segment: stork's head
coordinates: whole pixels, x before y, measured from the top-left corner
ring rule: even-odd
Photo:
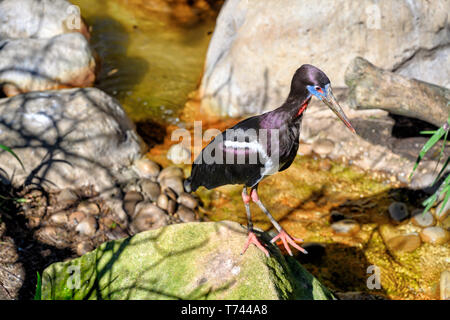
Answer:
[[[326,74],[318,68],[308,64],[304,64],[296,71],[292,80],[291,89],[291,95],[301,94],[304,98],[306,95],[306,100],[313,96],[320,100],[328,106],[340,119],[353,133],[356,133],[355,129],[351,125],[347,117],[338,103],[332,92],[330,81]]]

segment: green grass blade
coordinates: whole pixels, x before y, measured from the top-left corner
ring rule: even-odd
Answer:
[[[42,282],[41,277],[38,271],[37,274],[37,282],[36,289],[35,293],[34,300],[41,300],[42,296]]]
[[[0,145],[0,149],[2,149],[7,152],[14,156],[20,164],[23,170],[25,170],[24,166],[22,162],[18,156],[14,153],[12,149],[8,147],[1,144]]]

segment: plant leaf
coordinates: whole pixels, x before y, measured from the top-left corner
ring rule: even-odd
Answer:
[[[25,170],[24,166],[22,162],[18,156],[12,151],[12,149],[4,145],[0,144],[0,149],[2,149],[14,156],[20,164],[23,170]]]

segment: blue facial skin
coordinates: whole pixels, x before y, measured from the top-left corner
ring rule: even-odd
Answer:
[[[307,88],[309,92],[320,100],[322,100],[327,97],[327,92],[328,94],[330,84],[328,84],[324,86],[326,87],[321,89],[323,90],[323,93],[320,92],[315,89],[315,86],[309,85],[308,84]]]

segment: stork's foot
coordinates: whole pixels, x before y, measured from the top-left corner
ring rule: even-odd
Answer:
[[[271,240],[271,244],[278,240],[282,240],[281,241],[284,246],[284,247],[291,257],[293,255],[291,250],[289,246],[289,244],[298,250],[304,253],[305,254],[307,254],[307,251],[297,244],[296,242],[303,242],[303,240],[299,238],[292,237],[283,230],[281,230],[281,232]]]
[[[264,249],[264,247],[258,239],[255,233],[251,231],[249,231],[247,241],[241,254],[244,254],[248,248],[250,244],[253,244],[258,248],[268,257],[269,257],[269,253],[265,247]]]

